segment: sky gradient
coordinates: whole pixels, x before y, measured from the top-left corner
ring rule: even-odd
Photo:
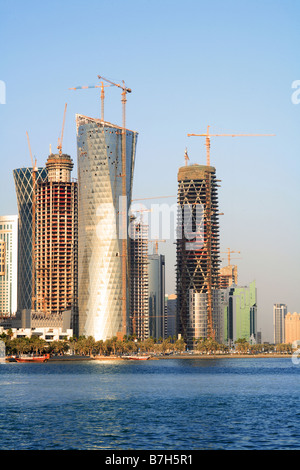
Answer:
[[[17,207],[12,171],[16,168],[31,165],[26,136],[28,130],[32,149],[39,166],[44,166],[49,152],[49,143],[55,151],[62,124],[64,107],[68,103],[63,145],[63,151],[71,155],[75,164],[72,176],[77,177],[77,164],[75,113],[100,118],[100,94],[98,89],[70,91],[70,87],[99,84],[97,74],[119,83],[123,80],[132,90],[127,103],[127,127],[139,132],[133,190],[135,199],[177,194],[177,169],[184,164],[184,152],[187,147],[191,163],[205,164],[205,139],[198,137],[187,137],[187,133],[203,133],[210,124],[212,133],[275,133],[275,137],[214,138],[211,143],[211,164],[216,167],[218,179],[222,180],[219,190],[220,226],[221,253],[228,248],[241,252],[237,261],[240,285],[245,285],[256,279],[258,292],[258,325],[265,341],[273,341],[272,308],[274,303],[286,303],[290,312],[300,312],[299,183],[300,105],[292,102],[292,82],[299,80],[300,4],[298,0],[215,0],[209,1],[127,0],[53,1],[49,2],[0,0],[0,34],[1,44],[0,79],[6,84],[6,104],[0,104],[1,140],[0,215],[17,214]],[[105,120],[122,125],[121,98],[118,88],[107,88],[105,102]],[[160,244],[160,252],[166,255],[167,293],[175,292],[175,240]],[[152,201],[174,204],[176,198]]]

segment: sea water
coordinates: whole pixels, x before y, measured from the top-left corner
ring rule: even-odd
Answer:
[[[300,449],[300,366],[288,358],[269,358],[167,359],[144,361],[100,360],[79,362],[15,363],[0,363],[0,449],[37,450],[49,449],[54,450],[153,450],[254,449]]]

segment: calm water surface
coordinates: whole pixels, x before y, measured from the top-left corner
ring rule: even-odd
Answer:
[[[293,365],[291,358],[277,359],[196,359],[192,358],[139,362],[132,362],[119,360],[63,363],[28,364],[6,363],[0,364],[0,449],[46,449],[179,450],[224,449],[300,449],[300,365]]]

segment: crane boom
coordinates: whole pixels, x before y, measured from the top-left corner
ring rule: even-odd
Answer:
[[[275,136],[275,134],[243,134],[245,133],[237,134],[210,134],[209,131],[209,127],[211,126],[207,126],[207,131],[206,133],[198,134],[187,134],[188,137],[193,136],[206,137],[206,144],[205,142],[206,148],[207,162],[207,166],[210,166],[210,138],[213,137],[225,137],[223,136],[230,137],[244,137],[271,136]]]
[[[69,90],[87,89],[100,88],[101,88],[101,120],[104,121],[104,101],[105,97],[104,88],[107,87],[112,86],[110,85],[104,85],[102,81],[101,84],[101,85],[81,86],[69,88]]]

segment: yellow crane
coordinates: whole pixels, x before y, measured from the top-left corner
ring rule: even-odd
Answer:
[[[207,126],[207,132],[202,134],[187,134],[188,137],[193,136],[205,137],[206,139],[206,144],[205,142],[206,148],[206,154],[207,166],[210,166],[210,141],[211,137],[226,137],[224,136],[233,137],[246,137],[269,136],[273,136],[276,134],[210,134],[209,131],[210,126]]]
[[[206,175],[206,204],[204,216],[206,223],[206,242],[205,247],[207,255],[207,268],[206,281],[208,305],[207,324],[208,337],[215,338],[215,333],[213,328],[212,309],[212,270],[211,247],[212,238],[211,225],[211,173],[208,171]],[[210,134],[209,131],[210,126],[207,126],[207,132],[202,134],[187,134],[188,137],[193,136],[205,137],[206,153],[206,164],[208,168],[210,165],[210,143],[211,137],[242,137],[273,136],[276,134]]]
[[[230,266],[231,260],[231,256],[229,256],[233,253],[237,253],[239,254],[242,252],[238,251],[234,251],[229,249],[231,248],[227,248],[227,251],[225,252],[220,252],[225,254],[227,254],[228,264],[228,266]],[[238,257],[237,259],[239,259]]]
[[[155,254],[158,254],[158,243],[164,243],[167,241],[165,240],[160,240],[156,239],[154,240],[150,240],[151,243],[155,244]]]
[[[58,139],[58,144],[57,149],[59,150],[59,154],[61,157],[62,153],[62,147],[63,137],[65,122],[65,118],[67,106],[67,102],[65,105],[63,119],[62,129],[61,133],[61,137],[59,138]]]
[[[30,143],[28,132],[26,131],[27,138],[29,150],[30,155],[32,164],[32,296],[31,307],[33,311],[35,308],[35,267],[35,246],[36,224],[36,177],[37,167],[36,165],[37,161],[33,159]]]
[[[101,81],[101,85],[84,86],[80,86],[71,88],[68,89],[70,90],[87,89],[100,88],[101,90],[101,96],[100,94],[101,100],[101,120],[104,121],[104,104],[105,94],[104,89],[105,87],[109,87],[112,85],[104,85],[103,81],[102,83]]]
[[[126,231],[127,223],[127,212],[123,206],[122,215],[122,307],[123,329],[123,334],[126,335],[127,331],[127,229]],[[132,92],[131,88],[126,87],[124,81],[122,81],[122,85],[112,82],[112,81],[98,75],[98,80],[103,80],[111,85],[118,87],[122,90],[121,96],[122,108],[122,178],[122,194],[123,198],[127,198],[126,181],[126,104],[127,100],[126,95]]]

